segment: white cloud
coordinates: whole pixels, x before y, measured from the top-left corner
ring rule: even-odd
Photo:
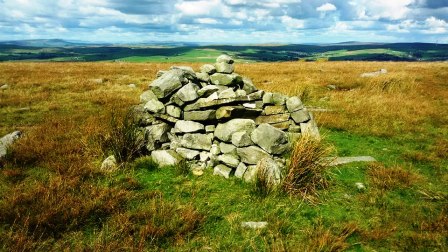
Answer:
[[[305,27],[305,23],[304,20],[301,20],[289,17],[290,16],[282,16],[281,18],[281,22],[290,28],[299,29],[301,29]]]
[[[425,26],[429,29],[424,30],[424,33],[433,34],[444,34],[448,32],[448,23],[445,21],[434,17],[430,17],[425,20]]]
[[[196,22],[200,24],[218,24],[221,23],[216,20],[217,19],[209,18],[198,18],[194,20],[196,21]]]
[[[337,10],[336,6],[330,3],[326,3],[316,8],[316,10],[322,12],[333,11]]]
[[[393,20],[397,20],[402,19],[406,17],[410,10],[409,5],[415,1],[413,0],[374,0],[376,1],[368,0],[359,0],[350,2],[350,4],[356,8],[360,19],[371,20],[377,20],[383,18]]]
[[[192,16],[208,15],[209,14],[214,10],[218,9],[222,4],[220,0],[202,0],[198,1],[188,1],[182,2],[175,4],[175,8],[180,11],[185,15]]]

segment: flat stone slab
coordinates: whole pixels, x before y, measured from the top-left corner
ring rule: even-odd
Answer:
[[[192,104],[185,106],[184,111],[188,111],[199,110],[207,108],[210,108],[223,105],[230,104],[238,102],[249,102],[253,101],[260,100],[263,93],[263,91],[258,91],[253,93],[246,96],[233,98],[214,100],[209,101],[205,101],[205,102],[200,99],[196,102]]]
[[[373,162],[377,161],[374,157],[368,156],[355,156],[353,157],[330,157],[325,159],[328,161],[332,160],[331,161],[329,164],[329,166],[335,166],[339,165],[344,164],[355,162]]]

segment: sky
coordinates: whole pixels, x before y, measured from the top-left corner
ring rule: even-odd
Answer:
[[[334,43],[348,41],[373,42],[417,42],[448,43],[448,0],[266,0],[85,0],[0,0],[0,40],[43,39],[57,38],[74,41],[121,43],[137,43],[155,41],[197,42],[227,44],[301,43]]]

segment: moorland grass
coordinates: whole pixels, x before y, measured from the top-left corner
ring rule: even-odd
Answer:
[[[159,70],[168,68],[173,64],[79,63],[0,63],[0,83],[7,83],[12,88],[0,91],[0,136],[15,130],[22,130],[25,136],[14,145],[0,170],[0,249],[5,251],[116,250],[158,250],[185,251],[189,250],[276,251],[331,251],[350,250],[442,251],[447,249],[448,225],[447,171],[448,101],[448,65],[444,63],[335,62],[289,62],[278,63],[236,64],[236,71],[251,78],[259,89],[301,96],[307,105],[329,108],[334,112],[316,112],[315,116],[327,139],[341,156],[358,155],[373,155],[379,162],[371,165],[357,163],[331,168],[327,188],[319,191],[319,205],[311,204],[296,196],[270,195],[260,198],[253,194],[252,186],[234,178],[226,180],[206,172],[199,178],[173,167],[156,167],[150,159],[143,157],[125,164],[115,174],[104,173],[99,168],[101,161],[110,153],[95,139],[111,134],[111,112],[124,115],[130,106],[138,103],[138,97]],[[265,230],[248,230],[241,228],[241,221],[269,221]],[[375,78],[360,78],[359,73],[388,68],[389,74]],[[357,190],[355,182],[365,183],[366,190]],[[131,83],[137,84],[136,90],[126,86]],[[329,84],[337,86],[335,90],[327,89]],[[198,69],[198,63],[186,63]]]

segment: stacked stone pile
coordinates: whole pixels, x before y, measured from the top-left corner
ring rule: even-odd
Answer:
[[[258,168],[264,166],[275,181],[279,180],[281,172],[287,161],[282,156],[290,150],[292,141],[304,133],[319,138],[319,133],[312,116],[307,110],[298,97],[288,97],[282,94],[266,92],[257,89],[250,79],[234,73],[234,60],[226,55],[220,55],[214,65],[208,64],[202,66],[198,73],[188,66],[172,67],[167,71],[159,71],[156,79],[149,85],[149,89],[140,96],[141,105],[137,107],[139,112],[139,123],[145,134],[145,145],[154,160],[161,165],[175,165],[185,158],[194,170],[214,169],[214,173],[227,178],[232,175],[251,182]]]

